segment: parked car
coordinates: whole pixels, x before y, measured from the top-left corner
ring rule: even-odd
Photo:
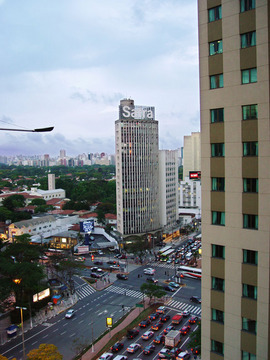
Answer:
[[[136,343],[132,343],[132,345],[131,343],[127,349],[127,352],[130,353],[134,353],[141,348],[140,344]]]
[[[143,353],[146,355],[150,355],[153,351],[154,353],[155,347],[155,345],[151,344],[153,345],[149,345],[144,348]]]
[[[179,288],[180,286],[178,283],[174,282],[170,282],[168,285],[174,288]]]
[[[119,273],[116,275],[118,279],[123,280],[127,280],[128,278],[128,276],[124,274]]]
[[[129,339],[132,339],[136,337],[139,333],[139,330],[133,329],[131,329],[127,331],[127,335],[125,336]]]
[[[153,338],[154,332],[152,331],[147,331],[140,337],[144,340],[149,340],[152,336]]]
[[[99,358],[99,360],[111,360],[113,358],[113,354],[111,353],[106,353],[102,354]]]
[[[164,286],[164,290],[172,292],[175,292],[175,288],[172,287],[168,285],[166,286]]]
[[[69,319],[73,317],[75,314],[75,310],[73,309],[69,309],[65,315],[65,318]]]
[[[124,346],[123,343],[119,342],[116,342],[111,348],[110,350],[113,352],[117,352],[121,350],[123,347]]]
[[[193,296],[190,298],[190,302],[191,301],[195,303],[201,303],[201,298],[200,298],[197,296]]]

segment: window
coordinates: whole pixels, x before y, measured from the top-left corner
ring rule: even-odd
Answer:
[[[213,309],[212,307],[212,320],[215,321],[219,322],[224,323],[224,312],[219,310]]]
[[[244,330],[248,332],[255,333],[256,333],[257,328],[257,324],[255,320],[251,320],[244,317],[242,317],[242,330]]]
[[[225,259],[225,247],[220,245],[212,244],[212,257],[220,258]]]
[[[257,45],[256,44],[256,31],[252,31],[247,33],[241,34],[241,48],[245,48],[253,46]]]
[[[212,277],[212,288],[213,290],[224,291],[225,286],[225,282],[224,279],[219,278],[215,277]]]
[[[214,75],[210,76],[210,89],[223,88],[223,74],[216,74],[218,75]]]
[[[254,104],[250,105],[246,105],[242,106],[242,118],[243,120],[258,119],[258,115],[257,104]]]
[[[208,10],[209,22],[214,22],[212,21],[220,20],[222,17],[222,10],[221,6],[217,6],[217,7],[212,8]]]
[[[244,249],[243,252],[243,263],[252,264],[257,265],[258,263],[258,252],[256,251]]]
[[[243,181],[243,192],[246,193],[258,193],[258,179],[256,178],[244,178]]]
[[[225,191],[225,178],[221,177],[222,178],[213,177],[212,180],[212,191]]]
[[[246,298],[255,299],[256,301],[257,297],[257,287],[252,285],[247,284],[243,284],[243,297],[248,297]]]
[[[250,10],[255,9],[255,0],[240,0],[240,12],[244,12]]]
[[[242,70],[242,84],[254,83],[257,82],[257,68],[254,68],[250,69]]]
[[[209,53],[210,57],[212,55],[219,54],[223,52],[223,47],[222,40],[215,40],[217,41],[210,42],[209,45]]]
[[[244,142],[243,145],[243,156],[258,156],[258,142]]]
[[[216,211],[212,211],[212,224],[215,225],[220,225],[224,226],[225,224],[225,213],[223,212]]]
[[[258,215],[248,214],[243,214],[243,227],[246,229],[253,229],[258,230]]]
[[[224,152],[225,146],[224,148],[224,143],[214,143],[212,144],[211,145],[211,156],[214,157],[223,157],[225,154],[225,150]]]
[[[211,119],[211,123],[222,122],[224,122],[224,108],[219,108],[215,109],[211,109],[210,112]]]
[[[221,355],[224,355],[224,344],[215,340],[211,340],[211,351],[215,352]]]
[[[242,360],[256,360],[256,355],[246,352],[247,351],[242,351]]]

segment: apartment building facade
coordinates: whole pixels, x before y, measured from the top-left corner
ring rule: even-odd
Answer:
[[[201,120],[201,140],[202,158],[201,162],[202,184],[202,359],[219,360],[261,360],[270,359],[270,278],[269,274],[270,262],[269,236],[270,212],[270,173],[269,82],[269,0],[198,0],[199,28],[200,88]]]

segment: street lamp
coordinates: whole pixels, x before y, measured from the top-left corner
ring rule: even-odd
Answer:
[[[27,308],[25,307],[16,306],[16,309],[20,309],[21,320],[22,332],[22,337],[23,353],[23,360],[25,360],[25,351],[24,336],[23,320],[23,310],[27,310]]]

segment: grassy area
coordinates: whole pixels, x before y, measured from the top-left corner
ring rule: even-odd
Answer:
[[[97,359],[105,352],[109,352],[111,346],[118,341],[120,341],[126,334],[128,329],[131,329],[138,326],[139,323],[146,318],[158,308],[158,307],[163,304],[157,303],[150,306],[144,310],[128,325],[123,329],[122,329],[110,339],[106,345],[97,353],[93,359]],[[125,318],[130,314],[128,313],[113,325],[112,329],[116,328],[118,325],[122,323]],[[88,351],[92,346],[92,344],[83,350],[83,351],[79,356],[75,358],[76,360],[80,359],[82,355]],[[100,337],[94,341],[94,345],[96,343],[110,331],[106,330]],[[130,310],[133,311],[134,309]]]

